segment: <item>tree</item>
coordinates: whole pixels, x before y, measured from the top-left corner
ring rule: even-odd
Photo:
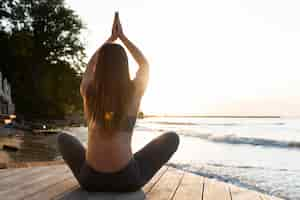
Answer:
[[[84,27],[79,17],[71,9],[66,7],[64,0],[2,0],[0,4],[0,51],[1,55],[0,64],[0,69],[10,82],[12,87],[12,98],[16,105],[16,112],[29,117],[45,118],[54,117],[56,118],[61,117],[69,113],[81,110],[81,98],[79,92],[80,79],[81,70],[85,64],[83,60],[85,56],[84,47],[79,38],[80,32]]]

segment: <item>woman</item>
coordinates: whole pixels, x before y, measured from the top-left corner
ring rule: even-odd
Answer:
[[[117,13],[116,13],[111,37],[95,53],[90,60],[82,80],[80,89],[83,99],[85,116],[88,126],[88,138],[87,151],[75,137],[63,133],[58,136],[58,145],[63,158],[72,171],[82,188],[91,191],[122,192],[129,192],[138,190],[148,182],[154,175],[170,158],[172,154],[176,151],[179,144],[179,138],[177,134],[173,132],[164,133],[149,143],[139,151],[133,154],[131,147],[131,139],[141,99],[147,86],[149,70],[148,62],[138,48],[124,35],[120,21]],[[125,50],[121,45],[112,42],[119,38],[132,55],[139,66],[136,76],[134,80],[130,79],[127,56]]]

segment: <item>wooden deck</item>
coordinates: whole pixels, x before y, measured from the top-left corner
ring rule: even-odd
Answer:
[[[49,199],[62,200],[69,199],[74,200],[81,199],[92,200],[96,199],[103,200],[138,200],[145,199],[166,200],[170,199],[177,200],[265,200],[279,200],[279,198],[269,196],[249,190],[239,188],[235,186],[203,177],[167,166],[162,167],[143,189],[134,193],[89,193],[80,189],[77,182],[69,169],[66,165],[54,165],[48,166],[0,170],[0,199],[13,200],[23,199],[26,200],[45,200]]]

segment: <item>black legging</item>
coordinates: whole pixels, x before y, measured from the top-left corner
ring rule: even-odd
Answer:
[[[137,191],[147,183],[154,175],[170,158],[177,149],[179,144],[179,138],[177,134],[173,132],[167,132],[154,139],[139,151],[134,154],[128,165],[119,171],[115,172],[98,172],[96,171],[88,165],[85,159],[85,149],[78,139],[70,135],[64,133],[58,134],[58,146],[63,158],[72,171],[79,183],[81,187],[89,191],[120,192],[128,192]]]

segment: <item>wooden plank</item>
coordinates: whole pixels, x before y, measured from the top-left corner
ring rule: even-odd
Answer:
[[[36,186],[40,187],[44,185],[47,185],[52,184],[47,181],[44,180],[47,179],[47,178],[53,176],[56,180],[60,178],[61,174],[65,172],[68,169],[64,168],[60,168],[56,167],[46,168],[48,170],[45,170],[45,167],[38,167],[38,169],[44,169],[41,171],[37,172],[29,177],[26,177],[26,179],[15,179],[11,181],[13,182],[9,182],[10,188],[6,188],[5,190],[1,191],[0,192],[0,197],[2,196],[6,196],[10,199],[19,199],[16,197],[20,196],[25,197],[28,193],[32,193]]]
[[[15,168],[11,169],[8,169],[0,170],[0,179],[2,179],[8,176],[12,175],[16,175],[17,173],[21,173],[25,171],[27,171],[30,169],[26,168]]]
[[[168,169],[168,167],[167,166],[163,166],[152,178],[143,188],[143,191],[146,193],[148,193],[159,180],[162,176]]]
[[[28,168],[28,169],[23,171],[21,174],[19,173],[12,174],[1,179],[0,186],[0,196],[2,192],[6,190],[10,190],[13,186],[17,184],[18,185],[24,182],[25,181],[30,180],[38,174],[40,173],[47,172],[52,169],[48,167],[36,167],[32,168]]]
[[[284,200],[282,199],[274,196],[264,195],[266,194],[261,194],[260,196],[262,200]]]
[[[0,197],[4,197],[7,199],[22,199],[38,191],[62,180],[72,176],[70,170],[64,167],[52,167],[51,170],[45,171],[42,173],[37,174],[28,179],[24,180],[21,182],[15,182],[11,187],[9,190],[1,191],[0,193]]]
[[[204,179],[203,177],[190,173],[186,172],[188,173],[184,173],[184,175],[180,185],[175,194],[174,199],[175,200],[197,200],[197,199],[201,200],[202,198]]]
[[[267,196],[263,195],[260,196],[261,200],[272,200],[274,199]]]
[[[2,174],[8,172],[19,170],[24,168],[14,168],[12,169],[0,169],[0,177],[1,175]]]
[[[6,169],[5,171],[1,172],[0,177],[2,180],[7,177],[9,176],[13,177],[14,176],[21,176],[19,175],[30,173],[30,171],[37,170],[37,168],[22,168],[18,169]],[[27,173],[22,173],[25,172]],[[38,170],[40,170],[39,168]],[[20,173],[22,174],[19,174]]]
[[[176,168],[170,167],[168,169],[160,179],[158,183],[154,185],[153,189],[148,193],[146,195],[147,199],[164,200],[172,199],[178,187],[183,176],[183,171],[175,169]]]
[[[228,187],[225,183],[221,182],[211,179],[205,178],[204,181],[203,200],[231,200],[230,192],[229,191]]]
[[[50,185],[50,186],[35,192],[36,193],[31,194],[28,196],[23,199],[25,200],[29,199],[32,200],[51,199],[55,198],[55,197],[67,192],[78,188],[79,186],[77,180],[72,176],[71,176],[61,181],[60,181],[57,183]]]
[[[229,185],[232,198],[232,200],[262,200],[264,199],[260,197],[260,193],[259,193],[245,189],[241,188],[238,187],[233,185]]]
[[[64,200],[69,199],[73,200],[82,199],[94,200],[98,199],[105,200],[133,200],[150,199],[165,200],[169,199],[182,200],[196,199],[207,200],[280,200],[280,198],[273,197],[253,191],[239,188],[233,185],[209,179],[187,172],[185,173],[172,167],[163,166],[147,184],[140,191],[131,193],[105,193],[101,192],[93,193],[89,193],[80,189],[76,180],[70,170],[66,165],[54,165],[53,166],[26,168],[28,169],[17,169],[1,171],[0,178],[2,174],[0,185],[0,199],[23,199],[27,200],[50,199],[59,199]]]

